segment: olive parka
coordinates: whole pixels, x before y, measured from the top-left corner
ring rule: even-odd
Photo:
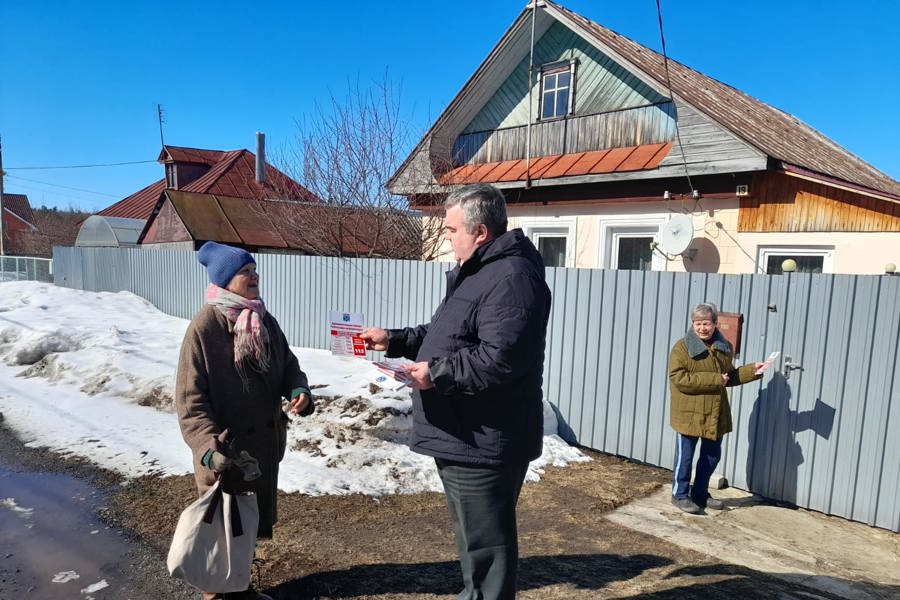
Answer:
[[[307,379],[276,320],[268,312],[262,320],[269,333],[270,368],[263,374],[251,367],[246,368],[247,390],[234,365],[234,347],[233,335],[227,318],[212,305],[206,304],[189,324],[182,346],[176,376],[175,405],[183,438],[192,451],[196,486],[201,497],[214,483],[217,475],[200,462],[209,448],[236,458],[243,449],[257,459],[262,475],[256,480],[245,483],[241,469],[227,469],[222,476],[223,490],[230,493],[250,491],[255,492],[259,508],[258,538],[270,538],[277,518],[277,481],[279,463],[285,454],[288,418],[282,410],[282,397],[287,398],[298,387],[308,388]],[[229,432],[227,447],[221,447],[216,439],[227,428]],[[312,397],[310,404],[301,416],[312,413]]]
[[[671,398],[670,424],[675,431],[683,435],[718,440],[732,430],[732,419],[726,387],[744,384],[762,378],[755,374],[755,364],[748,364],[738,368],[734,368],[732,346],[716,328],[708,346],[703,342],[691,328],[683,338],[674,344],[670,354],[668,369]],[[722,374],[728,374],[728,384],[723,383]]]

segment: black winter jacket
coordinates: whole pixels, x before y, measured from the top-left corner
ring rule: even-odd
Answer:
[[[546,331],[552,295],[544,280],[544,266],[541,256],[521,230],[514,229],[479,247],[468,261],[447,273],[447,292],[428,325],[389,331],[388,357],[402,356],[427,363],[435,388],[413,392],[413,420],[412,449],[419,453],[457,462],[481,465],[499,465],[533,460],[542,453],[543,422],[542,379]]]

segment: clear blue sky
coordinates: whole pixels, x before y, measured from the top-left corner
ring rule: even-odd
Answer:
[[[254,132],[266,131],[270,147],[281,147],[297,135],[296,122],[345,89],[349,79],[370,82],[381,79],[387,68],[390,78],[401,83],[404,111],[422,131],[445,107],[526,4],[526,0],[490,0],[479,2],[203,2],[0,1],[0,121],[7,192],[27,193],[33,204],[98,210],[164,176],[158,163],[90,169],[18,170],[13,167],[68,165],[154,160],[160,151],[156,104],[165,106],[165,143],[216,149],[254,148]],[[662,0],[668,51],[672,58],[795,115],[895,179],[900,179],[900,122],[896,108],[900,90],[900,2],[885,0],[809,0],[724,2],[720,0]],[[607,1],[565,0],[562,5],[654,49],[660,49],[654,0]]]

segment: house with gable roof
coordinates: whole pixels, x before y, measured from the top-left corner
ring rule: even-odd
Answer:
[[[408,259],[421,257],[421,238],[409,233],[420,227],[420,217],[405,213],[329,205],[284,173],[263,160],[264,150],[260,137],[256,154],[246,150],[221,151],[164,145],[158,160],[165,168],[165,177],[91,216],[82,225],[76,245],[131,247],[165,250],[195,250],[208,240],[243,247],[253,252],[404,258]]]
[[[26,194],[20,194],[3,193],[3,213],[0,217],[4,222],[7,244],[4,249],[6,253],[11,255],[22,254],[21,244],[26,233],[37,231],[34,215]]]
[[[209,194],[260,200],[266,199],[317,200],[308,190],[276,168],[263,161],[265,175],[261,182],[257,177],[257,155],[245,149],[226,151],[171,146],[165,145],[156,160],[164,166],[165,177],[96,213],[100,216],[146,220],[150,218],[160,196],[167,188],[198,194]]]
[[[733,273],[777,273],[785,259],[793,258],[801,272],[882,273],[886,263],[900,263],[900,184],[795,117],[701,73],[630,40],[551,1],[537,1],[521,13],[390,180],[388,187],[423,209],[435,206],[434,188],[482,182],[499,186],[507,198],[511,227],[520,227],[532,238],[549,266]],[[685,214],[694,228],[692,242],[679,256],[654,248],[670,219]]]

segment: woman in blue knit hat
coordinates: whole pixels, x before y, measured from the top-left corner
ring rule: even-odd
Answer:
[[[290,412],[302,416],[312,414],[314,407],[307,380],[278,323],[267,311],[259,292],[259,278],[253,256],[246,250],[207,241],[198,251],[198,261],[206,267],[210,279],[205,304],[189,325],[181,348],[176,381],[176,406],[183,438],[193,452],[196,486],[201,497],[220,476],[223,490],[230,493],[255,492],[259,508],[258,538],[270,538],[277,518],[277,480],[279,463],[285,454],[288,418],[282,409],[283,398],[290,399]],[[203,599],[263,600],[271,598],[252,589],[236,593],[203,592]]]

